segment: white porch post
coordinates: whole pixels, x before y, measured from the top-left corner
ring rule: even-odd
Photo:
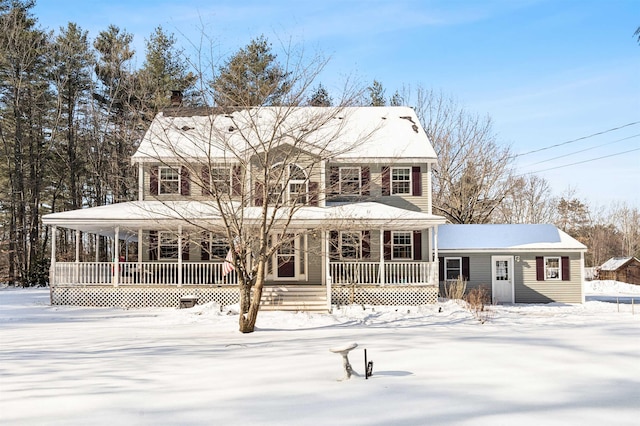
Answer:
[[[178,287],[182,287],[182,232],[182,228],[181,224],[178,228],[178,266],[177,277]]]
[[[95,253],[95,261],[96,263],[99,262],[99,248],[100,238],[98,234],[94,234]]]
[[[55,279],[56,281],[55,267],[56,269],[56,252],[57,228],[55,225],[51,227],[51,257],[50,262],[49,281],[50,289],[56,284]]]
[[[119,227],[116,227],[114,237],[114,261],[113,274],[114,272],[113,281],[114,287],[117,287],[119,284],[119,273],[120,269],[119,258]]]
[[[380,228],[379,242],[380,246],[380,256],[379,254],[380,262],[380,284],[383,285],[385,284],[385,270],[384,249],[385,251],[384,242],[384,229]]]
[[[323,278],[326,286],[327,296],[327,308],[330,313],[332,304],[331,302],[332,286],[332,277],[330,274],[330,257],[329,255],[330,251],[329,242],[330,244],[329,231],[324,230],[326,231],[322,231],[322,257],[324,266],[323,271]]]
[[[436,225],[433,229],[433,245],[434,243],[433,251],[433,255],[434,257],[433,261],[436,265],[437,269],[432,270],[432,280],[434,284],[438,283],[438,277],[437,279],[439,268],[438,243],[438,226]]]
[[[319,188],[323,188],[324,190],[320,192],[317,196],[318,196],[319,207],[326,207],[326,187],[327,189],[326,182],[326,161],[322,160],[320,164],[320,181]]]
[[[78,283],[79,281],[79,268],[80,246],[80,234],[81,234],[79,230],[76,230],[75,237],[75,273],[74,282]]]
[[[138,283],[142,283],[144,274],[143,273],[142,263],[143,243],[143,231],[140,227],[138,230],[138,241],[137,248],[138,246],[137,263],[138,263],[137,268],[137,275]]]
[[[138,200],[143,202],[144,198],[144,172],[143,163],[139,161],[138,166]]]

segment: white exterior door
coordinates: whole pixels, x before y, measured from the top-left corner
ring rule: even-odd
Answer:
[[[514,279],[513,264],[514,266],[513,256],[492,256],[492,287],[493,301],[497,303],[514,303]]]

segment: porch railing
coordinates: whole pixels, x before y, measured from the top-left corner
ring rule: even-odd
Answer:
[[[330,262],[329,267],[329,271],[332,284],[402,284],[413,285],[420,284],[437,285],[437,263],[425,262],[386,262],[382,265],[378,262]]]
[[[117,266],[119,274],[115,274],[116,264],[112,262],[56,262],[55,267],[54,284],[68,284],[91,285],[117,284],[122,285],[133,284],[156,285],[186,285],[209,284],[228,285],[237,284],[237,277],[234,271],[224,275],[222,262],[183,262],[182,264],[166,262],[120,262]]]

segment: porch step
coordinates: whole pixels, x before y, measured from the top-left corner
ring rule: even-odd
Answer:
[[[318,285],[294,285],[264,286],[261,301],[261,310],[266,311],[302,311],[327,312],[327,302],[326,287]]]

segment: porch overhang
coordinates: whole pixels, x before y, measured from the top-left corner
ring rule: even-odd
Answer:
[[[171,229],[180,226],[208,226],[221,225],[223,215],[233,215],[247,226],[257,226],[260,222],[264,207],[242,207],[238,204],[231,204],[224,207],[223,213],[213,202],[193,201],[134,201],[50,214],[43,216],[43,224],[113,237],[115,233],[115,228],[119,228],[121,238],[135,238],[139,229]],[[311,228],[316,229],[387,229],[422,230],[446,223],[445,217],[398,208],[374,202],[360,202],[317,207],[306,206],[293,208],[285,207],[274,210],[270,208],[268,212],[269,217],[273,217],[276,227],[281,224],[293,229]]]

